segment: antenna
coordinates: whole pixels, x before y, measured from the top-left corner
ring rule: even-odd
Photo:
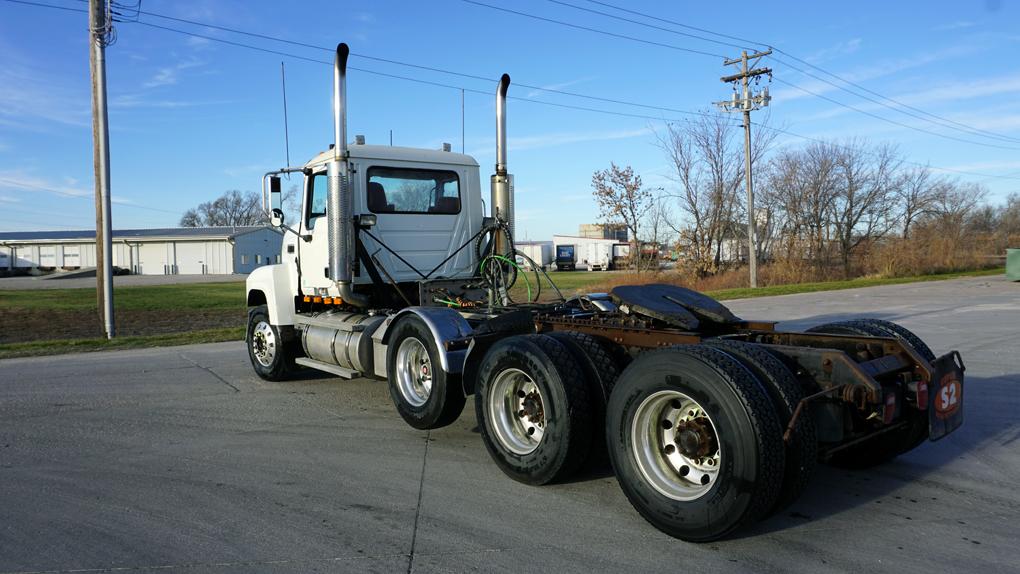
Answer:
[[[286,166],[290,168],[289,149],[289,132],[287,107],[286,90],[285,71],[284,62],[281,61],[281,77],[283,101],[283,111],[285,134],[286,160]],[[290,180],[290,174],[288,171],[286,174],[287,179]]]

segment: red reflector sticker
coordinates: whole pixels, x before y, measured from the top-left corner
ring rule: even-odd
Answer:
[[[895,393],[886,394],[883,417],[885,424],[890,424],[895,416],[896,406],[896,397]]]
[[[926,410],[928,407],[929,396],[928,395],[928,386],[926,381],[918,381],[917,386],[916,394],[917,408],[920,410]]]

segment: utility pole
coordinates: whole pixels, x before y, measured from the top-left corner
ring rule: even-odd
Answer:
[[[769,105],[770,99],[767,85],[761,93],[753,94],[748,80],[767,74],[771,78],[772,69],[768,68],[756,68],[757,62],[760,58],[770,55],[773,51],[769,49],[764,52],[758,52],[750,55],[744,50],[740,58],[724,60],[724,65],[739,65],[740,73],[720,78],[722,82],[735,84],[732,100],[715,103],[724,111],[729,112],[742,111],[745,136],[745,164],[748,220],[748,252],[750,288],[757,288],[757,249],[752,170],[751,130],[750,112]],[[736,87],[738,80],[741,86],[741,94],[738,99]]]
[[[113,310],[112,255],[112,232],[111,217],[109,136],[107,107],[105,47],[112,42],[113,32],[109,0],[89,0],[89,42],[92,95],[96,220],[97,301],[107,338],[112,339],[115,333]]]

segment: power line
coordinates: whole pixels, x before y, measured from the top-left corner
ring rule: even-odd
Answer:
[[[7,2],[26,5],[49,8],[82,13],[87,13],[88,11],[84,9],[80,9],[64,6],[54,5],[37,2],[34,2],[26,0],[3,0]]]
[[[756,50],[762,48],[771,48],[770,44],[754,41],[739,37],[725,34],[706,29],[670,20],[660,17],[653,16],[640,12],[597,0],[586,0],[590,3],[611,8],[627,13],[661,21],[667,23],[687,29],[693,30],[740,42],[747,42],[754,46],[740,45],[736,46],[742,49]]]
[[[1,178],[0,179],[0,184],[6,184],[11,187],[35,190],[51,193],[65,197],[90,200],[89,196],[57,189]],[[180,215],[180,212],[151,207],[114,201],[116,205],[129,208]]]
[[[894,106],[881,102],[820,77],[774,56],[772,59],[806,75],[840,90],[902,114],[949,129],[998,140],[1019,143],[1020,139],[972,126],[934,114],[881,94],[808,62],[782,49],[774,48],[775,51],[838,80],[884,100],[894,103]],[[653,20],[761,46],[766,44],[687,25],[675,21],[596,0],[586,0],[589,2]],[[588,9],[557,0],[546,0],[553,3],[562,5],[650,28],[660,30],[679,35],[746,49],[751,49],[746,46],[730,44],[629,19],[603,12]],[[860,110],[835,101],[839,105],[860,112]],[[938,121],[921,117],[917,114],[922,114]],[[910,110],[917,113],[911,113],[905,110]],[[959,126],[955,128],[948,124]]]
[[[474,0],[461,0],[462,2],[524,17],[586,31],[608,36],[680,51],[701,55],[725,59],[724,55],[667,44],[608,31],[589,27],[549,18],[498,6],[495,6]]]
[[[1020,151],[1020,148],[970,140],[936,132],[916,126],[912,126],[862,109],[839,101],[824,95],[786,81],[779,78],[774,78],[775,81],[813,96],[862,114],[897,126],[916,131],[937,137],[954,141],[987,147],[1007,150]]]
[[[989,175],[981,173],[937,166],[929,163],[924,163],[903,159],[902,163],[919,167],[927,167],[935,170],[990,179],[988,178],[1014,180],[1020,180],[1020,176],[1004,175]],[[762,129],[817,143],[832,145],[844,149],[850,149],[849,146],[830,140],[826,140],[800,134],[784,129],[751,122],[752,124]],[[868,155],[876,155],[869,152],[864,152]]]
[[[985,134],[985,136],[1008,141],[1020,142],[1020,138],[1015,138],[966,124],[935,114],[926,111],[898,100],[881,94],[852,81],[828,71],[820,67],[795,56],[781,49],[776,48],[774,50],[794,60],[819,71],[842,82],[855,87],[863,91],[907,109],[939,120],[943,122],[956,125],[974,134]],[[779,61],[785,65],[813,78],[822,81],[849,93],[855,93],[843,87],[841,87],[809,73],[777,58],[772,55],[772,59]],[[877,102],[880,105],[896,110],[898,108]],[[873,101],[858,94],[854,95]],[[911,114],[906,114],[915,117]]]
[[[292,45],[330,52],[332,48],[262,34],[165,15],[152,12],[139,10],[140,14],[219,30]],[[688,114],[694,113],[667,107],[636,103],[543,87],[523,84],[518,85],[530,89],[567,96],[580,98],[673,113]],[[959,142],[1011,150],[1020,150],[1020,148],[1001,146],[947,136],[891,120],[878,115],[870,113],[815,93],[796,85],[783,81],[788,85],[836,104],[907,129],[913,129],[938,137],[945,137]],[[436,67],[410,63],[392,59],[372,56],[366,54],[352,53],[354,56],[375,61],[446,74],[477,80],[492,81],[492,79],[476,74],[463,73]],[[559,0],[546,0],[550,2],[645,26],[710,42],[714,42],[733,47],[739,47],[739,45],[714,40],[700,36],[680,32],[620,17],[604,12],[585,8]],[[141,24],[166,30],[189,34],[215,41],[222,41],[216,38],[160,26],[144,22],[135,22]],[[462,0],[466,2],[526,16],[530,15],[489,5],[471,0]],[[574,25],[564,22],[536,17],[537,18],[569,26]],[[612,35],[633,40],[644,41],[640,39],[609,33]],[[233,44],[266,51],[262,48],[234,43]],[[655,43],[661,45],[681,50],[686,48]],[[787,63],[787,65],[805,74],[811,75],[798,68]],[[314,61],[321,60],[308,59],[301,56],[292,55],[292,57]],[[601,31],[583,27],[583,29],[601,33]],[[866,98],[875,103],[884,105],[879,102]],[[416,80],[411,78],[401,77],[401,79]],[[374,71],[358,69],[370,73]],[[272,51],[270,53],[282,54],[283,53]],[[443,87],[452,87],[445,84]],[[831,84],[838,88],[837,84]]]
[[[333,65],[331,62],[196,33],[140,21],[136,24],[171,32],[206,39],[211,41],[314,63]],[[613,116],[669,122],[682,121],[677,118],[616,111],[511,96],[507,99],[542,105]],[[521,84],[516,84],[524,87],[563,95],[675,113],[704,117],[715,117],[705,112],[694,112],[619,100]],[[458,85],[449,84],[361,68],[352,67],[348,69],[384,77],[489,96],[490,92]],[[1020,176],[994,175],[940,167],[925,163],[903,160],[907,164],[960,174],[986,178],[1020,180]],[[754,123],[758,128],[783,134],[808,141],[841,145],[832,142],[761,124]],[[84,11],[23,0],[2,0],[5,1],[82,12]],[[194,25],[205,26],[258,37],[263,35],[209,25],[200,22],[186,21]],[[490,81],[495,81],[485,77],[434,68],[438,72]],[[429,67],[380,58],[379,60],[401,65],[425,69]],[[265,35],[265,39],[299,45],[303,43]],[[315,45],[303,45],[315,49],[326,49]],[[463,1],[488,6],[470,0]],[[131,207],[146,209],[145,207],[125,205]],[[154,14],[142,11],[146,16]],[[705,32],[723,36],[710,31]]]

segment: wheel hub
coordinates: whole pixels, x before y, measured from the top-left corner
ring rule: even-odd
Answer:
[[[679,501],[690,501],[702,497],[712,488],[719,473],[721,451],[714,424],[707,412],[692,398],[676,390],[662,390],[645,398],[635,410],[632,425],[633,440],[631,448],[639,469],[650,485],[664,495]]]
[[[546,420],[543,395],[531,376],[518,369],[512,368],[499,373],[495,378],[487,398],[489,422],[498,442],[506,449],[518,455],[526,455],[538,448],[544,434]]]
[[[414,407],[423,407],[430,397],[433,383],[431,364],[428,351],[422,342],[414,337],[408,337],[399,344],[395,361],[396,371],[394,375],[397,380],[397,388],[402,398],[410,405]]]
[[[251,339],[251,345],[252,353],[256,361],[264,367],[271,367],[275,358],[276,350],[276,338],[271,326],[266,321],[259,321],[252,330]]]
[[[681,454],[690,458],[701,458],[705,457],[714,450],[715,438],[712,433],[707,419],[700,418],[692,420],[682,420],[676,426],[676,435],[675,442]]]

